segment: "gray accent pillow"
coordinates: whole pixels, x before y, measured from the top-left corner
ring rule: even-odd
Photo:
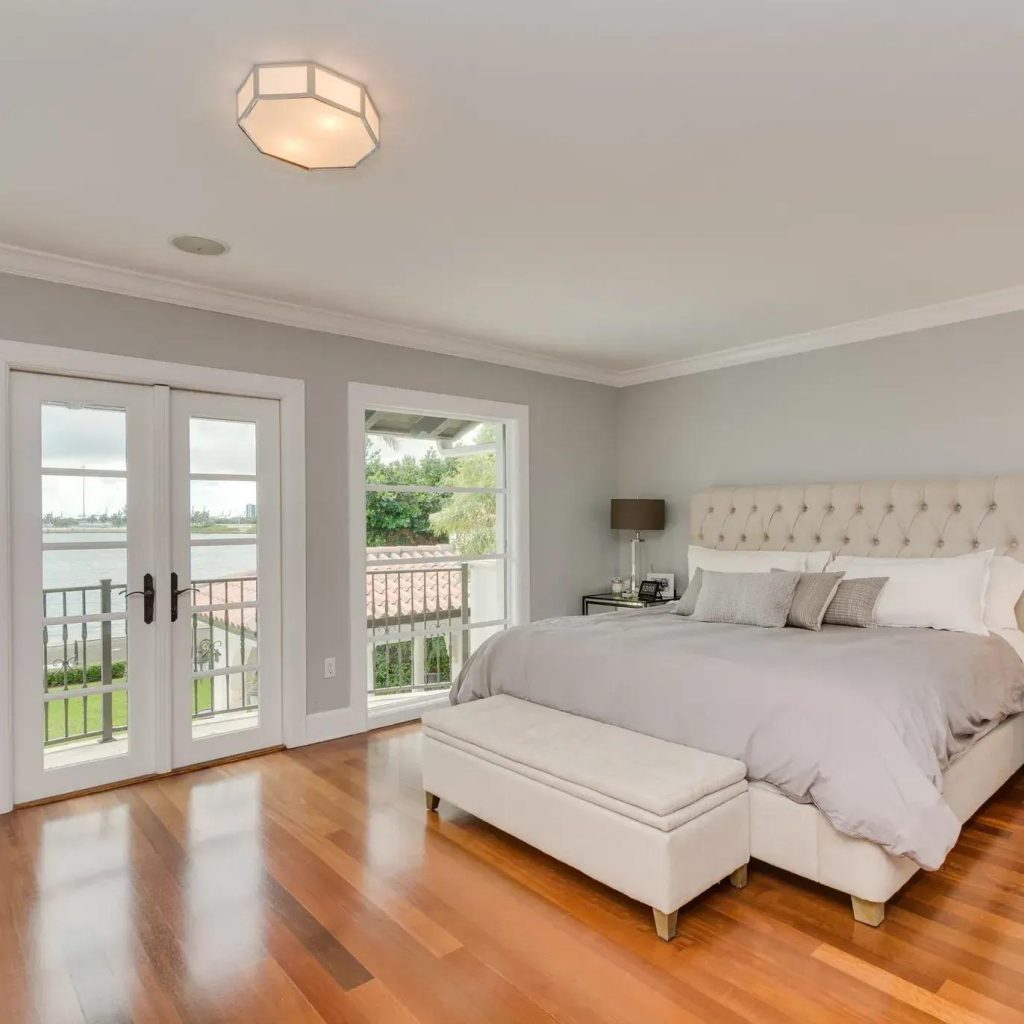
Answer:
[[[762,573],[723,573],[704,571],[692,619],[698,621],[743,624],[775,628],[784,626],[802,573],[785,571]]]
[[[703,570],[699,567],[696,568],[687,588],[674,611],[675,615],[692,616],[695,609],[702,582]]]
[[[874,609],[882,589],[888,581],[889,577],[871,577],[867,578],[840,581],[836,594],[826,611],[823,620],[824,624],[844,625],[864,628],[874,626]]]
[[[802,573],[786,621],[787,626],[819,631],[825,614],[835,595],[845,572],[827,573]],[[783,571],[772,568],[772,572]]]

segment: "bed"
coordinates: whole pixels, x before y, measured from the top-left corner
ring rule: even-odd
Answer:
[[[716,488],[696,494],[691,504],[690,533],[692,542],[708,548],[752,550],[829,550],[836,554],[914,557],[951,556],[989,549],[1018,558],[1024,557],[1024,476],[945,481],[916,481]],[[935,837],[932,849],[912,849],[912,856],[886,851],[904,849],[883,831],[872,841],[836,825],[819,806],[828,804],[827,797],[800,803],[766,780],[751,777],[751,856],[851,895],[857,919],[878,925],[887,902],[921,865],[936,868],[956,835],[956,822],[966,821],[1024,762],[1024,714],[999,713],[997,703],[986,708],[973,735],[949,751],[931,782]],[[685,731],[673,736],[669,711],[657,722],[622,713],[624,688],[630,685],[627,660],[615,663],[622,681],[597,680],[601,670],[585,651],[600,651],[600,643],[581,635],[575,662],[544,679],[545,660],[530,661],[531,651],[572,651],[572,630],[612,628],[564,621],[527,627],[517,636],[487,645],[475,656],[452,696],[456,702],[502,692],[700,747],[694,739],[691,703]],[[878,635],[857,639],[884,651],[884,643],[909,644],[911,633],[931,634],[918,661],[910,660],[908,673],[923,674],[937,653],[952,666],[974,664],[956,659],[971,650],[958,635],[925,630],[855,630],[834,626],[832,635],[792,630],[759,631],[777,638],[757,642],[792,645],[813,634],[819,653],[848,642],[834,632]],[[635,633],[636,660],[654,670],[651,648],[661,642],[669,612],[661,610],[665,624],[641,611],[621,621],[621,636]],[[1001,638],[977,639],[996,672],[1021,671],[1019,658]],[[707,721],[708,749],[720,753],[726,703],[710,700]],[[723,627],[721,644],[743,649],[738,631],[757,627]],[[495,652],[511,655],[504,665],[487,667]],[[863,747],[885,758],[873,734]],[[931,699],[925,687],[906,691],[923,702]],[[878,804],[893,819],[893,808],[883,808],[888,795],[879,789]],[[704,662],[713,661],[715,652],[705,639]],[[596,685],[577,685],[589,672]],[[867,779],[872,762],[865,753],[863,765]],[[660,700],[656,685],[644,691]],[[1018,691],[1011,710],[1021,708]],[[895,639],[882,634],[908,634]]]

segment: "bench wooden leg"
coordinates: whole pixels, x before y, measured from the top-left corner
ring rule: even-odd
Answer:
[[[437,810],[439,803],[439,797],[428,791],[424,792],[426,810],[433,812]]]
[[[748,880],[748,864],[744,864],[730,874],[729,879],[732,886],[738,889],[746,887]]]
[[[675,937],[677,928],[678,910],[668,913],[662,912],[652,907],[658,937],[666,941],[670,941]]]
[[[884,921],[886,904],[882,902],[875,902],[861,899],[855,896],[851,896],[853,915],[857,922],[878,928]]]

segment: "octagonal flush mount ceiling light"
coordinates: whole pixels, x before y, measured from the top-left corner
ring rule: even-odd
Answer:
[[[237,119],[239,126],[260,152],[305,169],[353,168],[380,146],[380,118],[365,86],[312,61],[255,65],[237,91]]]

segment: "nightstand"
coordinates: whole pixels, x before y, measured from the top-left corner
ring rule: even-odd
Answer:
[[[666,603],[664,600],[658,599],[625,598],[611,593],[599,593],[583,596],[582,601],[582,615],[588,615],[594,613],[613,611],[621,609],[638,609]]]

